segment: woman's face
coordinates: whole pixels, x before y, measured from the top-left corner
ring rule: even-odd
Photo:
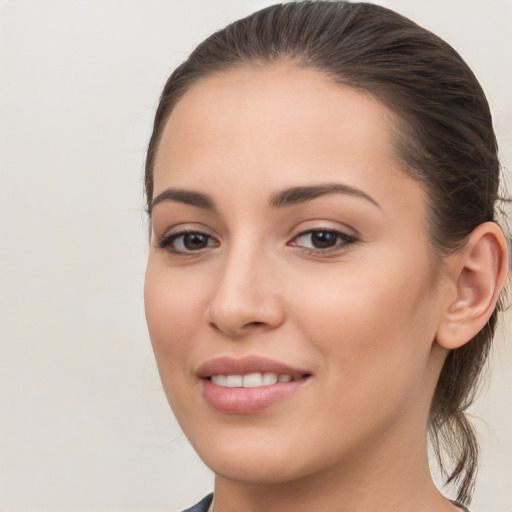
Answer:
[[[145,285],[146,317],[163,385],[176,417],[197,452],[216,473],[235,480],[262,482],[288,481],[331,468],[394,454],[423,442],[429,405],[444,354],[434,341],[442,309],[444,281],[428,240],[425,197],[419,184],[406,177],[393,153],[393,115],[372,97],[334,83],[317,71],[277,65],[234,70],[204,79],[193,86],[178,103],[165,127],[154,167],[153,231]]]

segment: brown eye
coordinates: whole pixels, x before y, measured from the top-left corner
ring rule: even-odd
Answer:
[[[201,233],[190,233],[183,236],[183,240],[182,245],[188,250],[195,250],[202,249],[208,246],[208,241],[209,237]]]
[[[218,242],[214,238],[207,234],[200,232],[178,232],[180,233],[175,233],[163,238],[160,243],[160,247],[165,249],[174,254],[185,254],[200,251],[210,247],[214,247],[218,246]]]
[[[310,236],[311,238],[311,243],[315,248],[320,249],[324,249],[332,247],[338,242],[338,237],[337,233],[330,231],[319,231],[317,232],[312,232]]]
[[[300,247],[308,250],[325,251],[332,249],[341,248],[356,241],[356,238],[340,231],[324,229],[320,229],[316,230],[312,230],[302,233],[295,238],[291,245]]]

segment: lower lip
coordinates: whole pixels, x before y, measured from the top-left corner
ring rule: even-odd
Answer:
[[[201,380],[202,386],[202,394],[209,405],[218,411],[228,414],[248,414],[257,412],[265,409],[288,397],[297,391],[308,379],[304,377],[302,380],[249,388],[238,387],[232,388],[216,385],[212,381],[205,379]]]

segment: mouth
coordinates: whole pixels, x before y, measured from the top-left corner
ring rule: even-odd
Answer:
[[[280,362],[256,356],[250,356],[240,359],[236,359],[224,357],[211,360],[200,366],[196,374],[201,382],[202,395],[208,404],[218,411],[227,414],[248,414],[260,411],[278,403],[301,389],[311,378],[312,374],[306,371],[294,368]]]
[[[272,372],[256,372],[243,375],[225,375],[221,374],[213,375],[208,379],[216,385],[231,388],[250,388],[273,385],[279,383],[285,383],[294,381],[298,381],[309,376],[309,374],[298,375],[293,375],[285,373],[279,374]]]

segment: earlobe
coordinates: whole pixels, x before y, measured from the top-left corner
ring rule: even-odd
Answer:
[[[448,349],[455,349],[470,341],[486,324],[494,310],[508,273],[508,247],[504,234],[497,224],[488,222],[477,227],[471,234],[464,248],[449,261],[452,282],[455,292],[448,301],[438,328],[436,340],[441,347]]]

